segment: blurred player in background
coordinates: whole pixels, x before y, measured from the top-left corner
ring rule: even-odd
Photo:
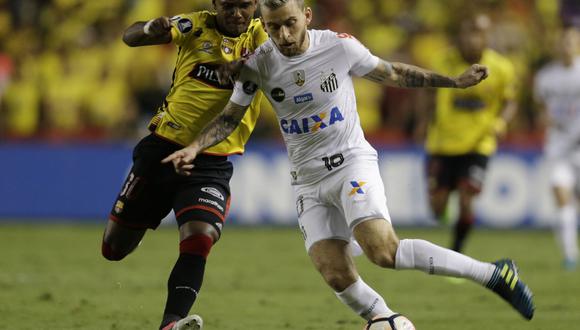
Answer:
[[[571,270],[576,268],[579,256],[577,237],[578,224],[576,203],[580,192],[580,58],[579,54],[580,42],[578,31],[572,28],[566,28],[562,33],[557,47],[559,59],[548,65],[538,72],[535,83],[535,93],[536,99],[545,116],[545,123],[547,127],[545,147],[545,154],[547,158],[553,165],[553,171],[551,177],[551,183],[558,210],[557,221],[554,227],[555,233],[563,252],[565,268]]]
[[[422,120],[428,120],[426,144],[427,162],[427,174],[430,206],[435,216],[440,220],[444,220],[450,194],[457,190],[459,199],[459,218],[455,226],[453,242],[451,248],[458,252],[462,251],[467,237],[474,223],[473,199],[481,192],[489,158],[497,150],[497,139],[506,133],[507,124],[516,113],[514,67],[509,60],[487,47],[487,31],[491,21],[484,15],[472,17],[467,16],[459,21],[458,30],[453,32],[453,36],[456,40],[456,49],[435,55],[434,66],[436,70],[458,74],[462,72],[473,63],[480,63],[488,67],[491,73],[490,77],[477,86],[466,90],[452,89],[441,89],[436,91],[435,110],[423,109],[429,113]]]
[[[304,6],[303,0],[261,0],[260,5],[264,25],[271,39],[261,46],[248,60],[238,79],[233,95],[222,113],[207,126],[191,145],[167,157],[163,162],[173,162],[176,171],[187,176],[195,172],[195,161],[199,153],[228,136],[239,124],[259,89],[265,93],[276,111],[291,163],[291,175],[296,197],[296,205],[300,227],[304,235],[306,248],[316,268],[341,301],[366,320],[378,317],[394,318],[396,314],[388,308],[383,298],[363,281],[358,274],[349,250],[349,240],[354,236],[369,260],[382,267],[399,269],[417,269],[430,274],[445,275],[470,279],[492,290],[505,299],[527,319],[533,317],[533,305],[530,289],[518,278],[516,266],[509,260],[501,260],[493,264],[482,262],[422,240],[412,239],[399,240],[391,224],[384,189],[377,162],[377,153],[365,139],[358,115],[352,77],[357,76],[386,85],[414,88],[466,88],[477,84],[487,77],[487,68],[476,64],[468,68],[455,79],[406,64],[386,62],[373,55],[359,42],[348,34],[338,34],[331,31],[307,30],[312,18],[312,10]]]
[[[170,165],[162,165],[160,160],[191,142],[210,121],[221,112],[233,91],[233,80],[218,79],[218,65],[230,62],[248,54],[268,38],[259,20],[253,18],[257,5],[256,0],[213,0],[215,13],[203,11],[170,17],[161,17],[145,22],[138,22],[126,29],[123,39],[129,46],[157,45],[173,42],[179,47],[178,56],[171,89],[158,113],[151,121],[149,128],[152,133],[139,142],[133,152],[133,166],[114,205],[103,237],[102,255],[109,260],[121,260],[136,248],[147,230],[157,228],[163,218],[173,209],[179,226],[179,257],[168,280],[168,294],[160,329],[202,329],[202,319],[196,315],[187,316],[201,288],[207,257],[212,247],[218,240],[227,215],[230,198],[229,182],[233,169],[227,155],[242,153],[259,114],[259,98],[255,99],[236,130],[222,142],[206,150],[195,161],[196,168],[190,177],[178,176]]]

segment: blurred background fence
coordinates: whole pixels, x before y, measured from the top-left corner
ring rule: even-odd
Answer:
[[[146,124],[170,87],[176,51],[172,45],[132,49],[121,43],[122,30],[134,21],[172,15],[211,7],[211,0],[156,0],[0,0],[0,221],[8,221],[69,219],[73,221],[94,221],[106,217],[130,163],[131,147],[145,133]],[[498,227],[527,226],[546,226],[554,211],[547,184],[546,165],[541,156],[542,132],[538,112],[533,103],[532,86],[535,71],[552,58],[556,32],[563,23],[580,24],[580,2],[576,0],[376,0],[309,0],[315,14],[314,28],[327,28],[355,35],[377,55],[387,59],[431,67],[432,54],[445,51],[451,44],[447,30],[467,9],[489,13],[492,23],[490,46],[511,59],[517,69],[519,111],[497,156],[493,159],[484,192],[476,205],[479,224]],[[431,225],[424,188],[422,138],[415,128],[428,96],[413,90],[391,89],[357,79],[356,86],[361,120],[368,138],[380,152],[389,205],[395,224]],[[294,202],[289,185],[288,166],[277,123],[265,103],[264,110],[246,156],[233,158],[236,168],[233,182],[232,221],[241,224],[293,224],[295,220]]]

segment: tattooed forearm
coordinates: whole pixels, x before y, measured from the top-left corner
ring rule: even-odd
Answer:
[[[455,79],[432,72],[415,66],[399,63],[393,63],[393,69],[396,74],[396,82],[401,87],[415,88],[424,87],[446,87],[453,88],[458,86]]]
[[[363,77],[371,81],[397,87],[415,88],[428,87],[448,87],[453,88],[457,87],[456,79],[435,73],[431,71],[414,66],[402,63],[391,63],[381,60],[375,69]]]
[[[211,121],[200,134],[197,139],[200,149],[205,149],[215,145],[227,138],[237,127],[241,121],[248,107],[244,107],[236,105],[230,102],[226,106],[223,112]]]
[[[380,83],[384,83],[389,80],[393,72],[393,69],[391,64],[385,61],[381,60],[379,64],[376,69],[365,75],[365,78],[374,82]]]

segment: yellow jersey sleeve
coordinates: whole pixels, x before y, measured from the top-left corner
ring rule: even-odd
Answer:
[[[199,15],[191,14],[182,14],[172,17],[170,20],[172,26],[171,31],[172,38],[172,42],[179,46],[182,46],[187,43],[191,39],[194,34],[194,28],[196,21],[196,16]]]

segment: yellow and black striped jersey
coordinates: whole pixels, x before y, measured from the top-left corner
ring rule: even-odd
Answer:
[[[514,99],[516,95],[515,69],[512,63],[505,57],[490,49],[486,49],[479,63],[488,66],[490,73],[488,78],[476,86],[465,89],[437,89],[436,109],[433,119],[428,128],[426,146],[427,152],[431,154],[450,155],[457,155],[471,153],[490,155],[496,151],[497,147],[496,133],[493,129],[504,107],[506,101]],[[470,65],[464,61],[458,51],[446,52],[435,64],[436,70],[455,77],[468,69]]]
[[[247,31],[235,38],[224,36],[217,30],[215,13],[203,11],[175,16],[171,18],[172,28],[172,40],[179,48],[172,86],[161,109],[151,121],[150,128],[157,135],[183,146],[190,144],[210,121],[223,110],[233,91],[233,84],[222,86],[218,83],[215,69],[217,65],[238,59],[252,52],[268,38],[259,19],[254,19],[250,24]],[[206,154],[227,155],[237,153],[243,153],[245,144],[254,128],[260,109],[261,95],[257,95],[238,127],[227,139],[205,151]]]

